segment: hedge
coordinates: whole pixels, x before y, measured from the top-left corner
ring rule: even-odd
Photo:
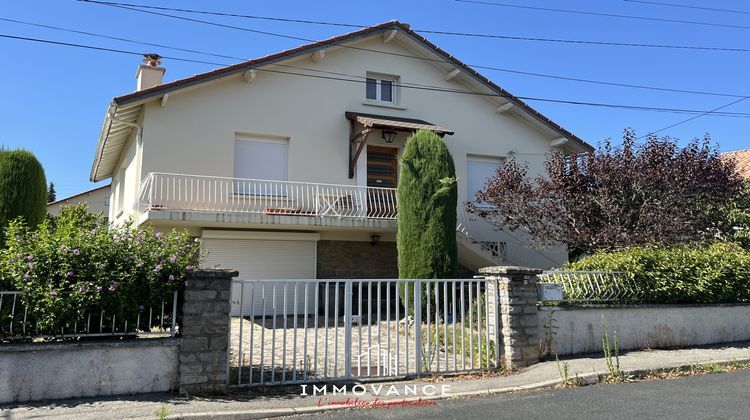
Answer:
[[[187,271],[199,263],[200,242],[184,232],[173,231],[168,233],[155,232],[151,227],[109,226],[101,216],[88,214],[85,205],[72,207],[63,207],[59,216],[47,218],[37,229],[32,229],[19,219],[10,223],[6,233],[6,248],[0,251],[0,290],[21,290],[23,302],[34,325],[38,325],[39,331],[58,332],[63,328],[69,330],[71,322],[82,314],[101,311],[116,315],[118,319],[135,319],[144,308],[159,308],[162,301],[171,301],[174,292],[183,282]]]
[[[623,271],[628,273],[645,293],[644,301],[648,303],[729,303],[750,301],[750,251],[746,250],[734,243],[717,242],[712,244],[696,244],[668,247],[634,247],[618,251],[597,253],[567,265],[565,269],[585,271]]]

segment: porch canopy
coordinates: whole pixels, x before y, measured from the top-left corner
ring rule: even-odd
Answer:
[[[351,122],[351,127],[349,151],[350,162],[349,171],[349,178],[353,178],[356,162],[365,146],[367,142],[367,138],[373,129],[380,129],[404,132],[415,132],[421,129],[432,131],[441,137],[447,134],[452,135],[454,131],[428,122],[423,120],[399,117],[388,116],[350,112],[345,112],[345,116]],[[357,124],[361,124],[363,128],[361,131],[356,131]]]

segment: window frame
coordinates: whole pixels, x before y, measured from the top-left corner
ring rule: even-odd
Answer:
[[[367,72],[366,76],[365,91],[365,100],[368,102],[378,103],[394,105],[398,105],[400,101],[399,89],[398,89],[400,77],[395,75],[390,75],[378,73]],[[391,95],[391,100],[383,100],[383,82],[389,82],[391,85],[390,91]],[[375,80],[375,98],[370,98],[368,95],[368,90],[370,86],[370,80]]]
[[[472,155],[467,153],[466,162],[466,188],[467,200],[471,202],[475,201],[476,197],[475,195],[477,191],[473,191],[472,183],[470,177],[470,168],[471,162],[488,163],[496,163],[496,170],[506,163],[506,157],[500,156]],[[477,203],[476,206],[482,208],[491,208],[492,206],[487,203]],[[485,178],[483,185],[486,185],[486,183],[489,178]]]

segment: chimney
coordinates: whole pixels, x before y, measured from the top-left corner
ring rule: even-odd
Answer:
[[[139,65],[136,76],[137,82],[137,91],[148,89],[163,84],[163,76],[166,68],[160,67],[162,57],[157,54],[144,54],[143,64]]]

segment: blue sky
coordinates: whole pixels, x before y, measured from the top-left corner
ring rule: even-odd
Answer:
[[[44,165],[48,179],[56,184],[59,198],[94,187],[87,179],[105,109],[112,97],[133,91],[139,57],[1,39],[0,92],[0,145],[11,148],[22,147],[33,151]],[[412,24],[412,28],[520,36],[625,42],[749,48],[750,29],[704,26],[519,9],[457,2],[450,0],[416,1],[287,1],[191,0],[175,1],[121,0],[127,2],[270,16],[331,21],[369,25],[393,19]],[[749,95],[750,52],[720,52],[576,45],[429,35],[429,39],[466,63],[563,76],[669,88]],[[302,44],[298,41],[208,26],[68,0],[3,1],[0,17],[63,27],[234,56],[253,58]],[[731,102],[737,98],[663,92],[586,84],[492,71],[480,71],[485,75],[517,96],[687,109],[708,110]],[[625,127],[633,127],[640,135],[682,121],[687,115],[531,102],[532,106],[593,145],[607,138],[619,139]],[[651,5],[614,0],[487,0],[501,3],[708,22],[750,27],[747,15]],[[750,119],[705,116],[661,133],[686,141],[709,133],[724,151],[750,147]],[[0,21],[0,34],[35,37],[211,61],[226,60],[33,27]],[[207,16],[193,17],[313,39],[323,39],[350,30],[345,28]],[[167,81],[211,70],[216,67],[165,60]],[[750,3],[740,0],[718,0],[709,3],[697,0],[662,0],[680,4],[750,11]],[[723,110],[750,113],[750,99]]]

